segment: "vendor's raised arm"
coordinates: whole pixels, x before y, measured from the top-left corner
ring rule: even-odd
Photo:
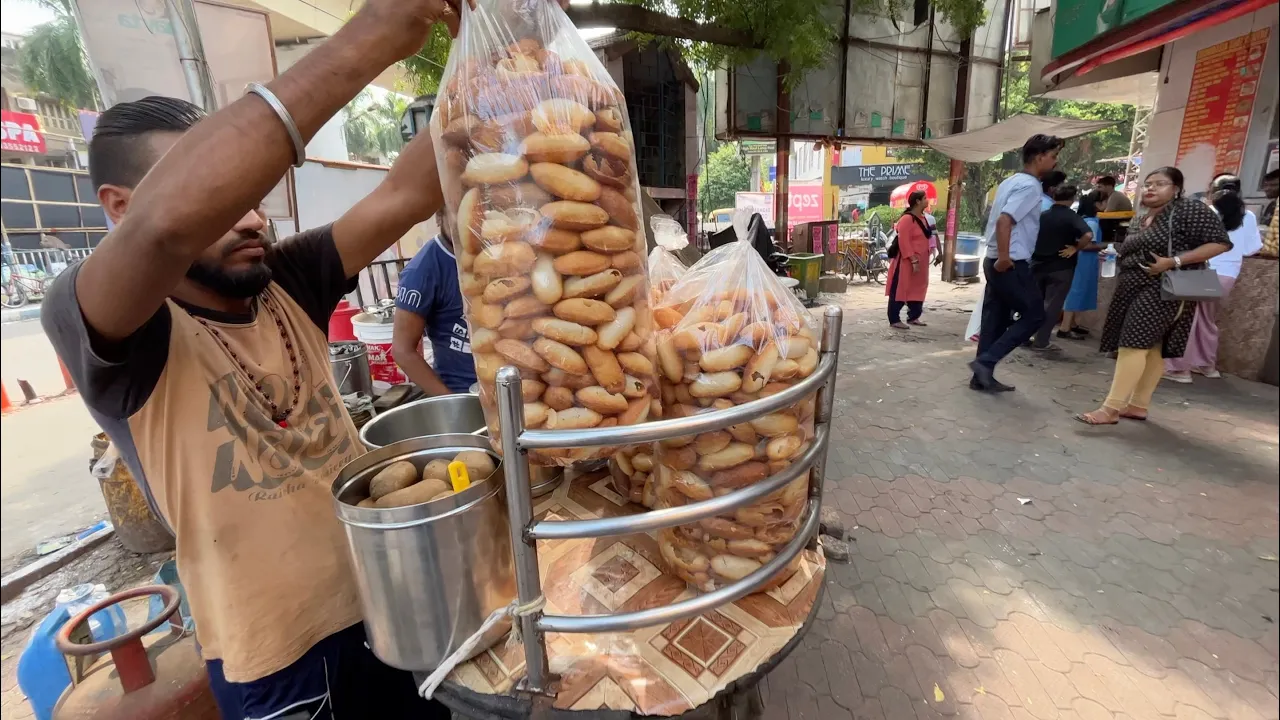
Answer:
[[[161,133],[150,136],[138,152],[164,155],[135,189],[122,191],[130,211],[80,268],[75,280],[78,303],[88,326],[105,342],[124,340],[151,318],[183,279],[189,267],[232,228],[245,222],[297,157],[296,140],[306,143],[318,129],[389,65],[418,51],[435,21],[456,22],[457,14],[449,0],[370,0],[338,33],[265,87],[261,94],[245,96],[206,118],[179,138]],[[344,268],[368,255],[357,235],[334,232],[355,239],[341,242]],[[130,292],[121,292],[120,281],[127,277]]]

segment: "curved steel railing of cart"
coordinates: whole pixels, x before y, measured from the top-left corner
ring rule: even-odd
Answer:
[[[534,693],[547,693],[550,678],[545,640],[546,632],[577,633],[618,632],[691,618],[751,594],[765,584],[803,551],[818,530],[824,465],[827,452],[842,320],[842,309],[829,305],[824,314],[818,366],[808,378],[777,394],[728,409],[629,426],[556,431],[528,430],[524,428],[521,377],[516,367],[506,366],[496,374],[508,507],[519,603],[527,606],[542,597],[536,540],[608,537],[657,530],[716,516],[758,501],[810,470],[808,507],[797,535],[777,556],[746,577],[720,589],[662,607],[635,612],[585,616],[547,615],[540,612],[517,617],[524,642],[527,675],[520,689]],[[570,521],[534,521],[526,452],[539,449],[635,445],[720,430],[790,406],[817,392],[814,440],[807,451],[786,469],[753,485],[709,500],[629,516]]]

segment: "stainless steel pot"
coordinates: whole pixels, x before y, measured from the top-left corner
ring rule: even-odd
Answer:
[[[376,449],[404,439],[447,433],[469,433],[487,437],[487,428],[481,404],[476,394],[452,394],[433,397],[409,403],[379,415],[365,425],[360,432],[360,439],[367,448]],[[531,466],[529,475],[532,495],[536,498],[548,494],[558,487],[564,476],[563,468]]]
[[[408,507],[381,509],[357,507],[349,501],[366,496],[369,482],[378,471],[395,461],[408,460],[420,470],[434,458],[452,459],[459,451],[474,449],[490,450],[486,438],[465,434],[446,434],[404,440],[369,452],[344,466],[332,484],[335,511],[345,526],[371,650],[385,663],[404,670],[430,671],[477,630],[492,611],[511,602],[516,593],[501,463],[489,479],[473,479],[473,486],[452,497]],[[510,624],[498,623],[477,647],[486,648],[504,635]]]
[[[380,414],[361,429],[360,439],[367,448],[374,449],[405,439],[441,434],[458,433],[470,434],[486,427],[483,410],[478,397],[470,394],[452,394],[427,398],[409,403]]]
[[[366,344],[356,341],[339,341],[329,343],[331,368],[340,394],[345,395],[357,392],[361,392],[372,397],[373,393],[373,386]]]

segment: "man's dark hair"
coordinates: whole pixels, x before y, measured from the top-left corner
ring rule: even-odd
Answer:
[[[915,190],[909,194],[907,204],[908,209],[915,207],[915,205],[927,197],[927,193],[923,190]]]
[[[1078,190],[1077,186],[1070,184],[1062,184],[1055,188],[1052,196],[1055,202],[1066,202],[1074,200],[1078,194]]]
[[[1052,136],[1041,134],[1036,134],[1026,141],[1022,149],[1022,159],[1024,164],[1029,163],[1036,158],[1042,155],[1065,146],[1065,141],[1057,136]]]
[[[1054,170],[1049,172],[1042,177],[1042,190],[1044,193],[1052,196],[1056,188],[1064,183],[1067,177],[1065,172]]]
[[[91,180],[95,189],[107,184],[133,188],[138,184],[157,160],[146,144],[146,136],[156,132],[186,132],[206,115],[201,108],[185,100],[160,96],[150,96],[139,101],[116,104],[100,115],[89,144],[89,163]]]
[[[1114,189],[1117,185],[1117,180],[1114,176],[1106,175],[1099,178],[1096,182],[1096,184],[1107,186]]]
[[[1266,173],[1264,177],[1264,181],[1280,181],[1280,168],[1277,168]]]

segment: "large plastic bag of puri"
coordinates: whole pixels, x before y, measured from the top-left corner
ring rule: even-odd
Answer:
[[[657,306],[666,293],[688,270],[674,253],[688,246],[687,234],[677,221],[666,215],[654,215],[649,219],[656,245],[649,255],[648,264],[653,306]],[[654,485],[652,481],[653,447],[649,444],[621,447],[610,459],[609,468],[614,488],[621,497],[651,508],[655,505]]]
[[[667,293],[655,311],[657,350],[663,404],[667,417],[682,417],[714,410],[726,409],[780,392],[811,375],[819,364],[817,322],[788,289],[784,288],[751,244],[737,240],[706,255]],[[674,507],[715,497],[752,485],[782,471],[809,449],[814,437],[815,394],[791,406],[727,429],[658,442],[654,474],[656,507]],[[744,577],[772,559],[795,536],[808,502],[808,472],[753,504],[723,515],[658,532],[661,552],[672,571],[696,588],[707,592]],[[793,565],[770,582],[781,583],[795,571]]]
[[[479,0],[475,9],[462,2],[461,28],[442,76],[442,90],[430,124],[445,196],[446,224],[457,229],[455,244],[461,290],[490,438],[500,447],[495,378],[498,368],[512,364],[521,370],[525,425],[530,428],[579,429],[641,423],[658,412],[649,288],[632,140],[622,95],[562,10],[546,0]],[[530,455],[534,463],[562,465],[609,456],[613,448],[536,451]]]

